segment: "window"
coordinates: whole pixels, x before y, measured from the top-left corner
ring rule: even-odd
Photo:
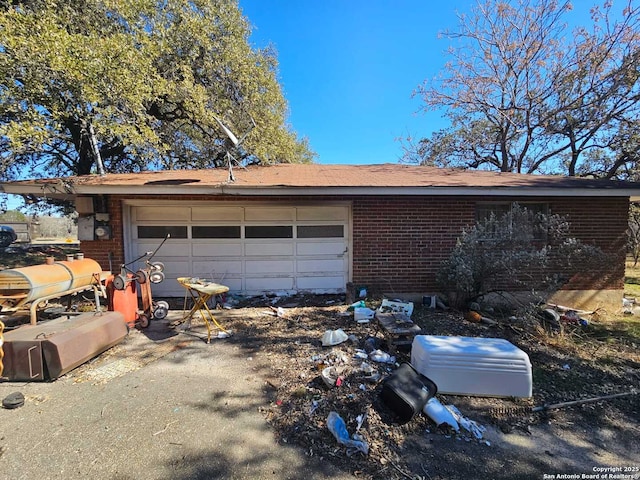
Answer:
[[[286,238],[293,238],[293,226],[245,226],[245,238],[250,239]]]
[[[216,239],[241,238],[241,226],[192,226],[192,238],[197,239]]]
[[[187,238],[187,226],[138,226],[138,239],[150,239],[165,238],[169,234],[171,238]]]
[[[344,238],[344,229],[343,225],[315,225],[311,226],[297,226],[297,238]]]

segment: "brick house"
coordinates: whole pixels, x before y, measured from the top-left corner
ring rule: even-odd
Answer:
[[[167,234],[171,234],[154,259],[165,263],[166,281],[154,286],[154,295],[180,297],[185,293],[174,279],[181,276],[208,278],[230,286],[231,290],[250,294],[287,291],[343,292],[348,281],[391,293],[421,295],[438,291],[434,278],[442,260],[447,257],[462,229],[475,222],[480,211],[502,211],[514,202],[538,207],[568,217],[572,235],[587,243],[594,243],[613,256],[607,270],[569,280],[551,301],[581,308],[620,308],[623,287],[627,222],[629,202],[640,197],[640,185],[615,181],[394,165],[353,165],[285,164],[239,169],[183,170],[17,181],[0,184],[3,192],[74,200],[79,216],[79,237],[84,255],[115,271],[119,265],[157,247]]]

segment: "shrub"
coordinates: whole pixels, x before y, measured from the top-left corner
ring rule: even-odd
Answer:
[[[450,292],[450,301],[453,307],[463,307],[489,293],[510,290],[535,292],[554,290],[573,275],[592,268],[596,268],[609,258],[598,246],[584,244],[579,240],[569,236],[569,224],[564,216],[532,211],[515,203],[509,211],[501,215],[491,214],[463,231],[448,259],[444,261],[437,275],[437,280],[443,290]]]

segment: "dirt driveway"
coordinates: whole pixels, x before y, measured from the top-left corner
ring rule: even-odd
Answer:
[[[639,478],[640,438],[638,399],[633,397],[629,418],[608,418],[603,422],[590,423],[580,410],[563,412],[507,432],[490,423],[483,443],[438,430],[423,416],[404,426],[389,421],[375,399],[378,385],[368,386],[366,408],[347,390],[324,391],[310,373],[309,353],[319,351],[318,334],[322,328],[343,324],[349,333],[358,329],[338,314],[344,307],[331,307],[319,310],[289,309],[286,318],[276,318],[263,308],[242,308],[221,313],[222,322],[236,332],[231,338],[202,342],[205,330],[197,321],[191,333],[169,328],[169,322],[181,315],[173,310],[166,322],[155,321],[145,331],[132,331],[123,343],[52,383],[0,383],[0,398],[19,390],[27,397],[26,405],[15,410],[0,409],[0,466],[4,479],[285,479],[360,478],[403,479],[547,478],[605,472],[607,468],[629,469],[616,472],[629,476],[616,478]],[[342,408],[350,433],[354,430],[353,417],[349,412],[368,408],[363,434],[370,443],[370,456],[348,455],[326,429],[326,410]],[[469,413],[474,411],[464,398],[448,397]],[[322,404],[315,415],[308,408],[317,397]],[[593,412],[606,416],[605,404]]]

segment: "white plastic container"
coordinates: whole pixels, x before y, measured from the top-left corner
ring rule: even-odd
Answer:
[[[354,310],[354,320],[360,323],[368,323],[373,319],[376,311],[365,307],[356,307]]]
[[[421,373],[436,383],[439,393],[445,394],[499,397],[516,397],[527,398],[532,396],[532,379],[531,364],[527,354],[506,340],[493,338],[417,335],[413,340],[411,354],[411,363]]]

